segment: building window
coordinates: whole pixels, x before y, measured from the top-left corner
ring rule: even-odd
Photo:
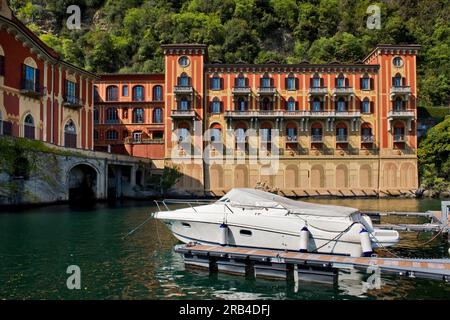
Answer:
[[[272,79],[268,76],[270,75],[266,74],[261,78],[261,88],[268,88],[272,87]]]
[[[164,132],[162,131],[154,131],[152,135],[153,139],[157,140],[161,140],[164,139]]]
[[[295,75],[291,73],[291,75],[290,73],[286,79],[286,89],[289,90],[296,90],[297,88]]]
[[[367,98],[365,98],[362,102],[361,108],[361,112],[367,114],[371,113],[370,106],[370,100]]]
[[[261,142],[271,142],[271,129],[269,128],[263,128],[259,130],[261,131],[260,132]]]
[[[132,137],[133,137],[133,141],[136,143],[141,143],[142,141],[142,131],[135,131],[137,132],[133,132]]]
[[[0,55],[0,76],[5,76],[5,57],[2,55]]]
[[[260,106],[260,109],[264,111],[269,111],[273,110],[273,102],[267,97],[263,99]]]
[[[96,103],[101,101],[101,98],[99,92],[99,88],[96,86],[94,86],[94,102],[96,102]]]
[[[189,66],[190,62],[189,58],[187,56],[184,56],[180,57],[178,61],[180,66],[182,67],[186,67]]]
[[[178,79],[178,85],[181,86],[190,86],[190,79],[186,73],[182,73]]]
[[[153,115],[153,123],[155,123],[159,124],[163,122],[162,119],[162,109],[158,108],[156,108],[155,110],[154,108]]]
[[[323,132],[322,127],[316,126],[311,128],[311,138],[313,143],[316,142],[322,142],[323,136]]]
[[[347,128],[345,126],[341,126],[336,129],[336,140],[338,143],[341,142],[346,142],[347,140]]]
[[[108,86],[106,90],[107,92],[107,101],[118,101],[118,87],[116,86]]]
[[[97,124],[99,123],[99,113],[97,108],[94,108],[93,115],[94,123]]]
[[[24,120],[24,137],[30,139],[35,139],[35,128],[34,119],[31,115],[27,115]]]
[[[361,134],[362,138],[361,138],[363,143],[372,143],[373,141],[373,139],[372,128],[368,127],[363,127],[361,130]]]
[[[317,112],[321,111],[321,105],[322,105],[320,100],[317,98],[315,98],[312,103],[312,110],[313,112]]]
[[[370,78],[368,77],[365,77],[361,78],[361,90],[368,90],[372,89],[370,87]]]
[[[402,111],[404,108],[403,100],[399,97],[397,97],[394,102],[394,111]]]
[[[133,87],[133,101],[135,101],[139,102],[144,101],[144,87],[142,86],[137,86]]]
[[[118,140],[118,132],[115,130],[108,130],[106,133],[106,140]]]
[[[23,64],[22,67],[22,87],[21,89],[29,91],[38,92],[40,91],[39,76],[39,70],[27,65]]]
[[[311,80],[311,87],[314,88],[320,88],[321,86],[321,84],[322,80],[318,74],[315,74]]]
[[[122,111],[122,119],[128,119],[128,108],[123,108]]]
[[[211,79],[211,90],[221,90],[221,79],[216,73]]]
[[[133,123],[144,123],[144,110],[141,108],[135,108],[133,111]]]
[[[394,130],[394,142],[400,143],[405,142],[405,128],[403,127],[395,127]]]
[[[187,98],[183,97],[180,101],[179,108],[180,111],[186,111],[190,110],[190,102]]]
[[[336,103],[336,111],[339,112],[346,112],[347,110],[346,106],[346,102],[344,98],[339,98],[339,99]]]
[[[219,99],[218,98],[214,98],[211,104],[211,113],[220,113],[221,111],[221,103]]]
[[[72,104],[76,104],[79,103],[78,99],[77,88],[77,84],[74,82],[67,80],[66,79],[66,83],[65,90],[66,90],[65,97],[65,102]]]
[[[211,138],[211,142],[216,142],[221,141],[221,129],[219,128],[211,128],[210,130]]]
[[[287,138],[286,136],[288,142],[296,142],[297,140],[297,129],[292,127],[289,128],[287,128],[286,133]]]
[[[246,79],[243,74],[239,74],[239,75],[235,80],[235,86],[238,88],[245,88],[246,86]]]
[[[107,117],[106,122],[107,124],[111,124],[118,123],[118,113],[117,108],[113,108],[115,107],[107,109]]]
[[[178,140],[180,143],[189,141],[188,140],[190,134],[188,129],[186,128],[179,128],[178,131],[179,135],[179,139]]]
[[[65,131],[64,129],[65,137],[65,147],[72,148],[76,148],[77,146],[77,134],[75,125],[73,121],[71,120],[69,120],[65,126]]]
[[[393,63],[395,67],[399,68],[403,66],[403,59],[400,57],[396,57],[393,59]]]
[[[243,97],[239,97],[241,98],[238,98],[237,105],[237,111],[247,111],[247,102]]]
[[[290,97],[287,102],[287,106],[286,109],[287,111],[292,112],[296,110],[296,103],[294,99],[295,98]]]
[[[394,77],[393,82],[393,86],[396,87],[401,87],[402,85],[403,80],[401,75],[399,74],[398,74]]]
[[[153,87],[153,101],[162,101],[163,99],[163,97],[162,86],[158,85]]]
[[[98,141],[99,137],[99,134],[97,130],[94,130],[93,136],[94,140],[94,141]]]
[[[129,95],[129,89],[128,85],[124,85],[122,88],[122,96],[124,97],[128,97]]]

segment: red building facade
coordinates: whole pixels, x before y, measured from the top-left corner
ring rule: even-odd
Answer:
[[[134,75],[119,74],[115,75],[103,75],[95,85],[95,100],[94,121],[95,125],[94,136],[96,150],[106,151],[140,157],[162,159],[164,158],[165,120],[164,112],[165,108],[164,78],[163,74]]]
[[[93,83],[97,76],[61,60],[58,54],[46,45],[14,16],[9,8],[6,0],[1,0],[0,15],[0,134],[39,140],[70,148],[93,149]]]

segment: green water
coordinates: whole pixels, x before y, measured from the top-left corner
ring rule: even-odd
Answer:
[[[283,281],[247,280],[243,277],[220,274],[211,276],[204,272],[186,271],[181,257],[171,250],[177,242],[160,222],[152,220],[139,231],[126,239],[122,237],[146,219],[155,208],[151,203],[135,202],[114,205],[98,204],[94,209],[87,211],[78,211],[67,206],[55,206],[20,212],[0,212],[0,299],[296,299],[450,299],[450,285],[437,281],[406,279],[388,276],[383,278],[381,289],[362,293],[362,282],[368,277],[361,273],[341,273],[339,283],[335,286],[301,283],[297,289]],[[364,210],[388,210],[411,211],[440,210],[439,200],[386,200],[322,199],[310,201],[354,206]],[[402,241],[393,251],[399,255],[409,257],[448,258],[448,245],[440,238],[421,249],[416,248],[418,244],[426,242],[432,234],[401,233]],[[78,265],[81,269],[81,290],[69,291],[66,286],[67,277],[66,270],[69,265]],[[389,219],[381,222],[395,222],[395,219]],[[388,256],[387,252],[379,254]]]

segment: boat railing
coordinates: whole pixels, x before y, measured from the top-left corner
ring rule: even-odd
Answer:
[[[201,200],[194,200],[188,199],[190,200],[176,199],[167,199],[163,200],[154,200],[155,204],[157,205],[158,209],[159,212],[164,211],[160,209],[164,208],[167,211],[172,211],[169,207],[169,205],[175,204],[183,204],[188,206],[193,209],[197,214],[199,212],[194,208],[197,207],[195,206],[212,204],[217,202],[218,201],[214,199],[210,200],[205,199]],[[225,202],[220,202],[232,213],[234,213],[231,209]]]

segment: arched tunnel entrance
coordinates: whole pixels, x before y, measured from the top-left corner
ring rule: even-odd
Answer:
[[[98,175],[96,171],[92,166],[84,164],[80,164],[75,166],[70,170],[69,175],[69,202],[73,204],[80,205],[90,205],[94,203],[97,197],[96,191],[97,189],[97,185]]]

